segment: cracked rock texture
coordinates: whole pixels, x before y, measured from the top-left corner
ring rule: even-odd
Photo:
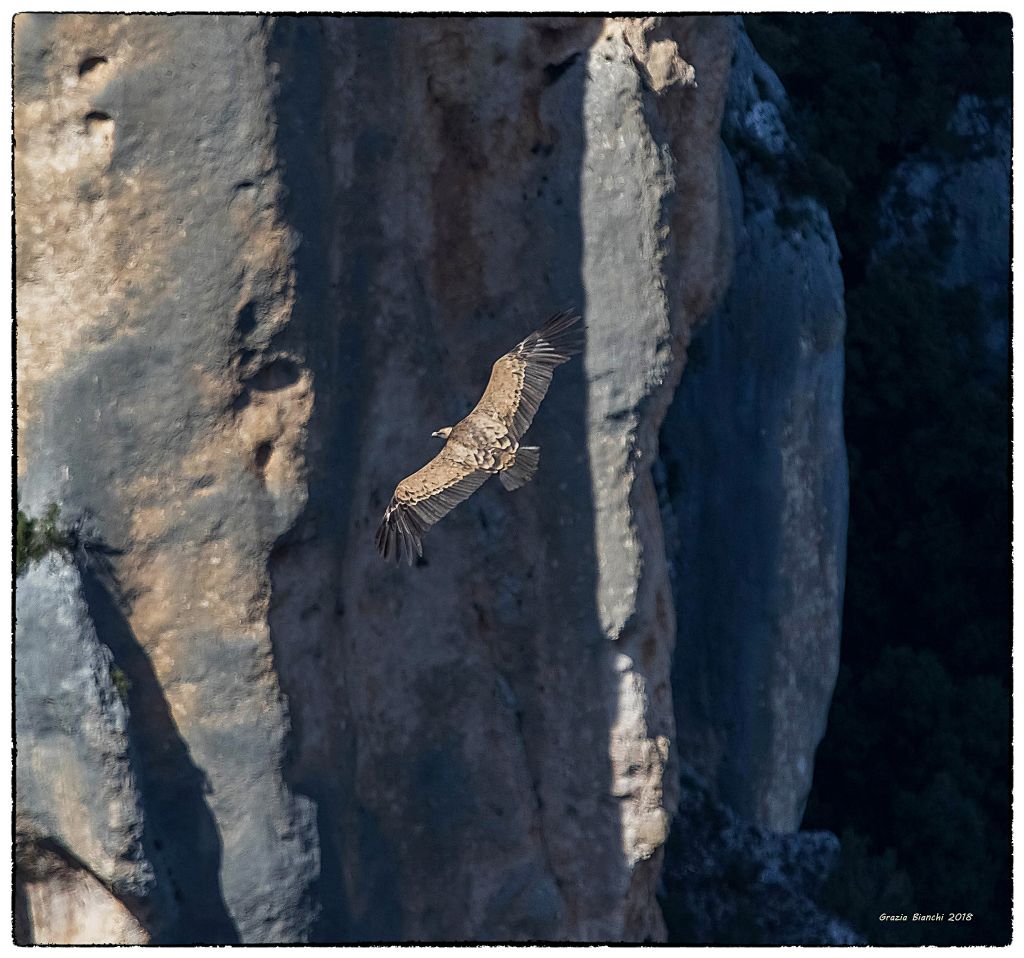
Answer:
[[[149,944],[150,940],[145,928],[120,896],[112,892],[98,876],[45,842],[28,841],[18,844],[18,878],[15,902],[14,939],[18,945],[32,944],[83,945],[116,942],[122,944]]]
[[[842,577],[837,486],[834,404],[841,382],[841,319],[830,312],[830,280],[801,305],[799,279],[833,263],[834,239],[794,245],[772,295],[789,297],[770,317],[724,305],[707,331],[719,338],[703,412],[687,425],[677,390],[693,330],[713,313],[735,270],[774,269],[767,252],[790,248],[768,220],[738,215],[738,183],[720,141],[736,27],[733,18],[338,18],[18,16],[15,27],[19,486],[22,510],[39,516],[55,501],[75,531],[74,563],[46,561],[18,583],[18,659],[52,685],[79,668],[77,706],[112,737],[101,761],[82,749],[41,772],[21,771],[48,744],[49,705],[18,687],[19,813],[31,822],[18,868],[25,940],[72,940],[75,911],[96,911],[90,940],[172,943],[519,940],[659,941],[668,933],[656,895],[679,790],[679,750],[707,749],[710,764],[755,767],[755,784],[720,794],[762,825],[795,828],[830,682]],[[560,370],[529,436],[543,448],[538,478],[513,495],[491,482],[428,536],[423,564],[386,567],[373,552],[373,532],[395,484],[437,451],[430,432],[465,415],[483,390],[491,363],[551,313],[572,302],[587,316],[585,355]],[[727,417],[726,437],[768,429],[753,514],[774,532],[753,551],[776,605],[743,641],[751,651],[769,629],[771,668],[730,676],[732,645],[713,651],[709,614],[680,583],[707,584],[723,567],[716,556],[752,543],[729,516],[713,549],[665,540],[687,521],[677,496],[666,524],[652,472],[669,436],[703,491],[728,481],[727,446],[706,462],[685,429],[710,430],[710,408]],[[764,742],[732,737],[727,705],[751,723],[768,708],[786,727]],[[66,596],[65,659],[46,656],[48,596]],[[758,361],[766,406],[729,404],[744,366]],[[56,783],[88,797],[70,820],[53,801]],[[695,687],[725,676],[710,717],[699,712]],[[823,676],[796,670],[789,687],[772,677],[817,655]]]

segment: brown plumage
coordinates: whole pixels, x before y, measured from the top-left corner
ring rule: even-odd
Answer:
[[[423,554],[422,539],[428,529],[479,488],[491,475],[498,474],[505,488],[513,490],[531,480],[539,464],[539,447],[520,446],[520,441],[531,424],[552,380],[554,369],[582,350],[582,327],[576,326],[581,317],[570,309],[556,315],[494,363],[488,384],[477,406],[457,425],[437,430],[433,435],[448,440],[439,454],[425,466],[399,483],[376,533],[377,548],[382,558],[400,561],[404,554],[409,564]]]

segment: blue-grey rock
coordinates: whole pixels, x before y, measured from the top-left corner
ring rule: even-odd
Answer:
[[[740,32],[724,120],[735,253],[731,283],[718,310],[696,334],[689,348],[686,368],[661,433],[661,491],[668,549],[672,562],[677,623],[673,686],[679,754],[709,781],[716,797],[751,822],[783,833],[798,828],[812,780],[814,752],[822,736],[837,672],[844,575],[848,485],[842,414],[844,304],[836,240],[824,210],[813,199],[788,195],[749,138],[770,135],[772,148],[785,137],[746,122],[759,103],[780,106],[781,88]]]
[[[66,555],[56,551],[33,564],[16,583],[15,727],[16,731],[16,809],[19,846],[17,884],[23,886],[48,880],[37,860],[55,848],[114,900],[108,906],[129,913],[147,911],[157,878],[144,846],[144,813],[131,757],[128,714],[122,699],[124,682],[109,650],[98,640],[75,566]],[[29,923],[39,925],[40,917],[29,908]]]

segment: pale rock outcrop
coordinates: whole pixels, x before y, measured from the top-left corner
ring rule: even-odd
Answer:
[[[17,865],[18,875],[15,896],[15,943],[20,944],[94,945],[113,944],[149,944],[150,937],[144,926],[119,897],[92,872],[68,861],[52,849],[29,843],[21,847]]]
[[[148,936],[132,912],[150,898],[157,880],[147,853],[143,810],[132,764],[122,678],[116,671],[110,652],[97,640],[77,571],[66,557],[54,553],[28,570],[17,586],[18,643],[15,660],[16,778],[16,891],[23,908],[17,930],[18,941],[96,943],[147,940]]]

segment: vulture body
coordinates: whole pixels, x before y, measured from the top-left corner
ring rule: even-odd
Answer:
[[[520,445],[551,382],[554,370],[582,349],[582,327],[578,326],[581,317],[571,309],[557,314],[494,363],[488,384],[476,407],[458,424],[435,431],[433,435],[446,440],[445,446],[433,460],[398,484],[376,533],[376,546],[382,558],[400,561],[404,557],[410,565],[423,554],[422,539],[428,529],[479,488],[491,476],[497,474],[506,490],[514,490],[529,482],[538,469],[540,448]]]

